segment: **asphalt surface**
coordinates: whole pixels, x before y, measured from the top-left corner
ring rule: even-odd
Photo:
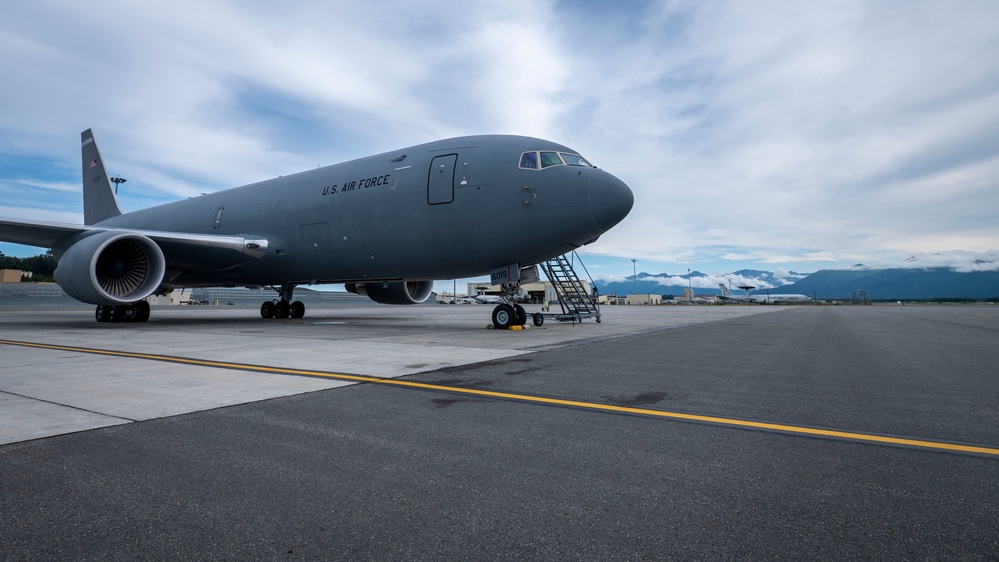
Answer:
[[[0,446],[0,557],[7,560],[266,559],[423,560],[484,558],[550,560],[774,559],[995,560],[999,551],[999,455],[953,451],[662,418],[639,413],[646,409],[950,443],[999,448],[999,307],[781,307],[780,311],[597,338],[481,362],[444,368],[396,379],[429,384],[428,389],[371,382]],[[500,398],[446,390],[451,387],[510,394]],[[541,404],[518,396],[564,399],[572,404]],[[620,406],[620,411],[599,410],[588,405]]]
[[[342,377],[288,377],[287,369],[356,374],[388,378],[465,365],[673,327],[780,311],[773,307],[604,307],[603,323],[561,324],[551,322],[528,331],[486,331],[492,306],[382,306],[369,301],[310,307],[304,319],[261,320],[257,306],[182,306],[154,307],[151,321],[142,323],[96,323],[92,307],[84,305],[55,307],[10,305],[0,298],[0,357],[5,368],[0,370],[0,444],[9,443],[146,420],[353,384]],[[254,365],[252,371],[231,368],[236,364]]]

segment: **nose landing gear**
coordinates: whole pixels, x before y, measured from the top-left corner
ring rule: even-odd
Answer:
[[[524,308],[518,304],[512,305],[504,303],[496,306],[492,313],[492,321],[495,328],[500,329],[507,329],[515,325],[522,326],[527,323],[528,317]]]

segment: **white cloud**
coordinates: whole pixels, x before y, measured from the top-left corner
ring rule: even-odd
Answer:
[[[32,207],[10,206],[0,204],[0,217],[15,217],[19,219],[48,221],[69,224],[83,224],[83,215],[82,208],[80,212],[68,212],[54,211],[50,209],[43,209]]]
[[[80,185],[76,183],[43,181],[34,179],[10,179],[3,183],[16,184],[39,188],[46,190],[61,192],[67,192],[77,194],[80,192]]]
[[[999,271],[999,249],[983,252],[955,251],[927,253],[917,253],[904,260],[898,261],[882,261],[864,262],[861,266],[865,269],[909,269],[948,268],[961,273],[992,271]]]
[[[689,97],[701,101],[686,112],[672,106],[662,118],[688,126],[659,139],[640,136],[647,126],[625,127],[636,143],[660,150],[657,156],[641,146],[636,151],[657,166],[625,166],[625,170],[646,169],[632,184],[647,187],[639,196],[645,202],[616,234],[616,239],[638,240],[657,218],[682,234],[639,242],[641,255],[669,259],[677,249],[722,244],[755,248],[750,253],[765,263],[791,258],[795,263],[825,253],[837,262],[853,254],[918,247],[945,238],[976,250],[994,245],[998,227],[982,223],[983,209],[999,202],[993,174],[981,170],[988,162],[966,155],[997,153],[996,143],[983,142],[999,121],[999,104],[990,102],[996,91],[997,63],[980,55],[996,44],[997,33],[980,22],[988,6],[968,3],[955,10],[936,5],[908,4],[900,15],[897,7],[858,2],[829,5],[766,4],[706,5],[691,10],[678,40],[667,33],[647,51],[660,54],[660,65],[638,64],[668,83],[670,78],[700,74],[701,79],[672,81],[681,93],[664,88],[659,109]],[[649,99],[639,87],[633,100],[625,90],[613,118],[629,123],[644,119],[656,122],[657,112],[645,110]],[[673,3],[660,21],[663,26],[682,17]],[[933,217],[934,228],[897,209],[919,210],[920,217]],[[926,180],[940,176],[927,190],[912,189],[912,183]],[[968,177],[962,190],[953,190],[952,176]],[[656,42],[651,38],[639,37],[629,44]],[[991,192],[978,188],[976,181],[992,187]]]

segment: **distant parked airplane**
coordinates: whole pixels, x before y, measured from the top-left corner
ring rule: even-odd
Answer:
[[[755,287],[739,287],[745,289],[747,296],[739,296],[733,295],[729,289],[723,284],[718,284],[722,292],[721,299],[741,302],[760,303],[772,303],[785,302],[794,303],[809,302],[813,300],[805,295],[797,294],[779,294],[757,295],[751,295],[750,290]]]
[[[515,293],[506,297],[497,295],[488,295],[481,292],[470,299],[481,304],[496,304],[506,302],[510,300],[517,302],[525,302],[530,298],[528,293],[522,289],[518,289]]]
[[[464,137],[437,141],[124,214],[115,195],[91,129],[81,133],[84,212],[84,226],[31,220],[0,219],[0,240],[52,249],[59,261],[55,280],[72,298],[96,305],[97,321],[148,320],[147,296],[164,294],[178,288],[223,286],[272,287],[279,298],[261,304],[261,317],[303,317],[305,305],[291,298],[296,285],[343,282],[348,290],[385,304],[417,304],[429,298],[434,280],[491,275],[492,283],[504,286],[506,299],[493,310],[492,321],[498,328],[526,322],[526,314],[509,297],[517,292],[522,274],[529,279],[539,263],[592,242],[624,218],[633,207],[633,193],[623,181],[589,163],[568,147],[537,138],[500,135]]]

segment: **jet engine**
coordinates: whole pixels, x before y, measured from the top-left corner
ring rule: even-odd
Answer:
[[[394,281],[389,282],[345,283],[345,288],[349,292],[365,296],[380,304],[403,305],[418,304],[424,302],[432,292],[433,281]]]
[[[165,274],[165,258],[159,246],[153,240],[141,235],[109,231],[105,231],[86,237],[70,246],[61,257],[54,275],[56,281],[68,295],[82,302],[101,305],[117,305],[134,303],[152,294],[162,282]]]

